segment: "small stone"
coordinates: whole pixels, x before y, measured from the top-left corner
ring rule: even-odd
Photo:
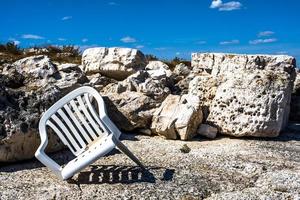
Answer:
[[[184,144],[180,149],[181,152],[184,153],[189,153],[191,151],[190,147],[186,144]]]
[[[177,139],[178,134],[181,140],[188,140],[192,138],[196,135],[196,131],[203,118],[202,113],[201,107],[199,104],[199,98],[196,96],[187,94],[189,95],[181,95],[183,96],[175,95],[170,95],[165,99],[161,105],[155,112],[153,116],[151,127],[152,131],[157,134],[163,136],[168,139]]]

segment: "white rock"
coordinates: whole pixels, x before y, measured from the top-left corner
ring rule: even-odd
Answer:
[[[141,70],[130,76],[124,80],[114,84],[110,84],[106,87],[104,88],[104,92],[107,93],[119,93],[119,94],[126,91],[134,91],[139,92],[154,99],[160,101],[158,102],[162,102],[169,93],[170,95],[170,89],[166,86],[169,84],[166,76],[162,76],[159,80],[153,78],[148,72],[148,71]]]
[[[97,73],[99,72],[104,75],[108,77],[114,78],[118,80],[122,80],[139,70],[143,70],[146,65],[146,60],[144,55],[140,51],[136,49],[124,48],[112,48],[98,47],[96,48],[91,48],[87,49],[83,52],[82,59],[83,70],[88,74]]]
[[[167,77],[171,77],[172,76],[172,72],[169,68],[169,66],[164,63],[160,61],[150,61],[146,67],[145,68],[153,78],[158,79],[159,79],[159,77],[164,75],[164,73]]]
[[[174,71],[174,73],[178,76],[182,76],[186,77],[190,72],[191,71],[189,67],[183,63],[179,63],[181,64],[176,65]]]
[[[204,136],[208,138],[213,139],[217,136],[218,129],[207,124],[201,124],[197,130],[197,134]]]
[[[189,95],[177,96],[179,95],[169,95],[163,102],[159,108],[154,112],[151,126],[152,132],[163,136],[169,139],[177,139],[178,134],[181,140],[187,140],[192,138],[196,133],[197,128],[202,121],[202,113],[201,108],[199,105],[199,99],[197,96]]]
[[[104,98],[109,116],[116,125],[121,129],[125,131],[131,131],[135,129],[142,129],[150,127],[151,120],[154,110],[157,106],[155,101],[149,97],[141,93],[137,92],[130,91],[126,91],[120,94],[114,93],[101,94],[106,98]]]
[[[211,96],[210,103],[208,100],[209,114],[207,121],[216,126],[222,134],[237,136],[276,137],[285,126],[289,115],[291,94],[294,78],[295,80],[295,59],[289,56],[253,55],[223,54],[219,53],[197,53],[192,55],[192,65],[194,74],[199,73],[201,78],[196,78],[189,89],[192,94],[204,97]],[[214,80],[216,84],[208,84],[207,88],[203,84],[201,71],[210,74],[208,79]]]
[[[16,67],[17,71],[26,77],[31,78],[46,78],[52,75],[57,71],[55,66],[54,65],[50,60],[49,57],[43,55],[39,55],[37,56],[33,56],[24,58],[13,63],[14,66]]]
[[[75,68],[79,68],[80,69],[78,64],[68,63],[63,63],[65,64],[61,64],[57,66],[57,70],[62,71],[71,70]]]

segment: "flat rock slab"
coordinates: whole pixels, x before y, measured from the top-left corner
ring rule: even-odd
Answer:
[[[148,172],[143,171],[138,167],[127,157],[116,150],[106,157],[100,159],[80,173],[75,175],[71,181],[67,182],[61,181],[45,167],[35,160],[26,161],[21,163],[0,167],[0,199],[153,199],[259,199],[298,199],[300,195],[300,134],[294,133],[286,133],[274,139],[233,139],[226,137],[220,137],[214,140],[207,140],[203,138],[198,138],[190,142],[167,140],[157,137],[127,135],[123,134],[123,141],[136,155],[142,159],[144,164],[149,168]],[[68,152],[51,155],[57,161],[62,162],[73,158]],[[182,153],[180,150],[185,143],[192,150],[188,153]]]

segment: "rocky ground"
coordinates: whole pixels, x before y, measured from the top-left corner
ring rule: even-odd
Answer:
[[[71,181],[61,181],[45,167],[35,160],[24,161],[20,163],[8,165],[3,164],[0,168],[0,199],[233,199],[300,199],[300,134],[295,131],[299,125],[292,125],[290,130],[275,138],[245,138],[241,139],[225,137],[219,137],[214,140],[207,140],[198,136],[192,141],[166,140],[162,138],[137,135],[123,134],[123,141],[143,162],[148,167],[148,172],[143,171],[123,154],[116,150],[109,156],[102,158],[80,173],[75,175]],[[53,154],[53,158],[61,163],[71,159],[71,153],[65,152]]]

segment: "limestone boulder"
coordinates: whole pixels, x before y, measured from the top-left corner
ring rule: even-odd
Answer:
[[[52,75],[57,72],[55,65],[51,62],[49,57],[42,55],[36,55],[38,56],[33,56],[24,58],[13,63],[13,64],[16,68],[16,69],[20,74],[24,75],[26,79],[43,79],[48,77]]]
[[[114,83],[115,85],[118,81],[114,79],[104,76],[103,76],[99,73],[95,73],[97,74],[88,75],[87,77],[89,81],[89,85],[95,88],[96,90],[101,91],[108,85]]]
[[[177,83],[175,83],[174,87],[174,91],[173,93],[178,95],[187,94],[189,91],[189,85],[191,81],[195,78],[195,74],[194,73],[190,73],[187,77],[184,78],[180,78]]]
[[[188,66],[183,63],[179,63],[181,64],[177,64],[174,69],[173,73],[177,75],[176,76],[186,77],[191,71],[191,67]]]
[[[179,138],[182,140],[188,140],[192,138],[196,133],[197,129],[199,125],[202,121],[202,112],[199,99],[197,96],[189,95],[181,95],[183,96],[175,95],[169,95],[162,103],[160,107],[156,110],[153,116],[151,127],[153,133],[163,136],[168,139],[175,139]]]
[[[136,129],[146,129],[150,127],[152,117],[154,110],[157,106],[157,102],[151,98],[139,92],[130,91],[126,91],[119,94],[117,93],[111,93],[103,94],[106,106],[108,112],[107,112],[109,116],[116,125],[119,128],[124,131],[132,131]]]
[[[156,79],[160,79],[163,76],[170,77],[172,76],[172,72],[167,64],[164,63],[160,61],[150,61],[146,67],[145,68],[149,74],[150,74],[152,78]]]
[[[284,72],[280,73],[272,71],[253,71],[250,73],[236,74],[222,83],[220,85],[217,89],[215,96],[210,105],[210,112],[206,122],[217,127],[222,134],[232,135],[237,137],[244,136],[269,137],[276,137],[285,126],[288,118],[291,90],[289,77]]]
[[[196,53],[192,55],[192,61],[193,73],[198,74],[209,74],[209,79],[214,83],[214,87],[210,86],[201,90],[203,83],[199,82],[204,77],[196,78],[191,84],[189,90],[192,94],[196,94],[203,97],[207,95],[211,96],[210,101],[205,101],[208,108],[208,113],[207,123],[217,127],[220,133],[235,136],[276,137],[285,126],[289,116],[291,96],[293,85],[295,78],[295,59],[289,56],[255,55],[221,54],[222,53]]]
[[[55,87],[44,88],[33,91],[18,91],[2,86],[0,88],[0,128],[0,162],[8,162],[22,160],[32,158],[40,143],[40,138],[38,132],[38,125],[41,114],[56,101],[62,96],[61,91]],[[56,135],[50,133],[48,147],[47,151],[56,151],[61,149],[64,147]]]
[[[55,72],[51,73],[52,61],[47,62],[41,61],[41,65],[37,64],[32,66],[28,64],[32,57],[15,62],[14,64],[5,68],[0,76],[0,158],[0,162],[9,162],[27,159],[34,157],[35,152],[40,143],[40,137],[38,131],[38,125],[40,117],[49,107],[66,94],[77,87],[88,82],[87,78],[77,65],[71,64],[67,64],[55,66]],[[54,133],[49,130],[49,141],[47,151],[57,151],[65,147]],[[33,60],[39,63],[41,58]],[[21,65],[25,68],[23,69],[18,65]],[[33,69],[38,67],[39,70]]]
[[[295,70],[296,62],[295,58],[290,56],[282,55],[264,55],[256,54],[252,55],[248,54],[237,54],[215,53],[192,53],[192,59],[191,64],[194,72],[205,71],[215,77],[220,76],[230,77],[233,74],[242,73],[243,71],[252,70],[269,70],[274,71],[285,72],[290,75],[295,76]],[[293,82],[294,80],[295,77],[293,77]]]
[[[203,116],[204,114],[204,119],[207,119],[209,112],[209,108],[212,102],[215,97],[217,89],[220,83],[220,80],[208,74],[202,74],[199,76],[195,76],[189,83],[188,89],[188,93],[199,97],[200,99],[200,105],[202,106]]]
[[[108,109],[112,120],[116,123],[118,127],[125,131],[140,130],[139,132],[145,132],[144,129],[149,135],[149,129],[151,122],[153,112],[155,108],[159,107],[162,101],[170,94],[170,90],[167,85],[168,85],[168,79],[165,74],[160,80],[154,79],[146,70],[142,70],[133,74],[122,81],[111,83],[104,87],[101,93],[105,96],[107,96]]]
[[[82,61],[83,69],[87,74],[100,73],[108,77],[113,78],[118,80],[122,80],[139,70],[144,69],[147,63],[144,54],[140,51],[136,49],[124,48],[113,48],[98,47],[86,49],[83,53],[82,57]]]
[[[169,78],[165,75],[158,79],[153,78],[148,72],[148,71],[141,70],[130,76],[123,81],[117,83],[113,83],[108,85],[104,88],[104,93],[122,93],[126,91],[134,91],[139,92],[158,101],[158,102],[162,102],[170,92],[168,85],[170,85]]]
[[[293,90],[291,98],[291,108],[290,115],[289,119],[292,121],[296,122],[300,122],[300,70],[298,69],[297,68],[296,78],[294,84]]]

